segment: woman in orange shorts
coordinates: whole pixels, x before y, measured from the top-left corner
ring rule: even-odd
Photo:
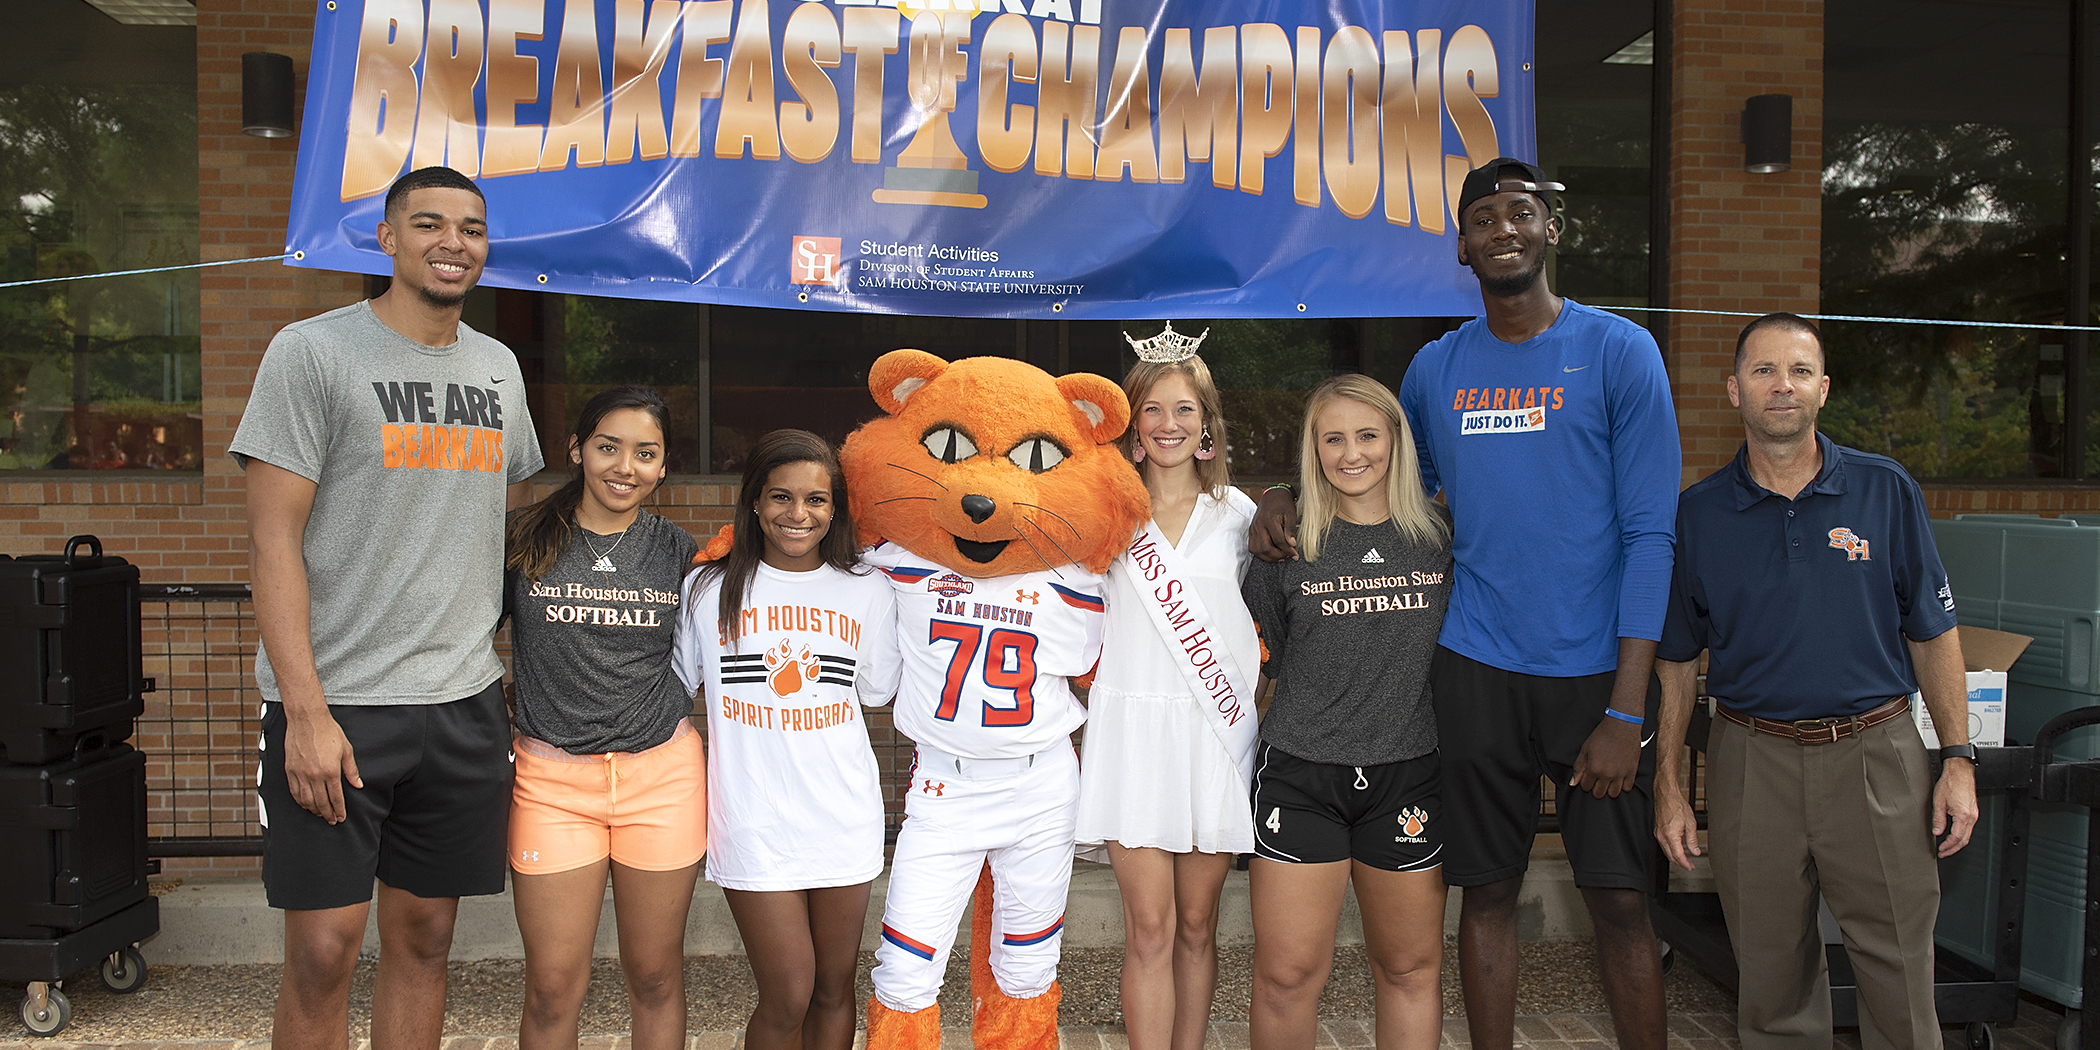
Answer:
[[[670,657],[682,579],[698,547],[688,532],[640,507],[663,479],[668,409],[653,389],[623,385],[587,401],[568,446],[574,473],[562,489],[513,517],[507,530],[506,603],[511,615],[517,704],[516,776],[508,839],[515,905],[526,957],[527,987],[518,1043],[523,1050],[575,1046],[608,872],[614,889],[620,956],[632,1011],[632,1044],[639,1050],[667,1050],[685,1044],[683,938],[700,859],[706,848],[706,774],[700,738],[688,720],[691,696],[673,673]]]

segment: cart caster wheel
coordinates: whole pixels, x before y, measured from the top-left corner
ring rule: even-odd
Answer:
[[[1677,961],[1677,954],[1673,946],[1666,941],[1658,939],[1658,944],[1660,951],[1660,958],[1659,962],[1661,974],[1668,976],[1672,971]]]
[[[105,958],[100,965],[99,973],[102,985],[110,991],[119,994],[130,994],[138,991],[146,984],[148,972],[139,948],[135,944]]]
[[[2082,1038],[2082,1012],[2078,1010],[2067,1010],[2063,1020],[2058,1026],[2055,1037],[2055,1050],[2079,1050]]]
[[[1965,1044],[1968,1050],[1996,1050],[1997,1041],[1993,1027],[1986,1022],[1972,1022],[1965,1027]]]
[[[53,1036],[65,1029],[71,1021],[71,1010],[69,1001],[63,993],[54,987],[47,991],[41,1009],[36,1008],[32,997],[25,996],[20,1009],[20,1016],[23,1023],[36,1036]]]

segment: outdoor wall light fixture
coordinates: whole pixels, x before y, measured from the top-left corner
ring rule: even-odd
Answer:
[[[1745,147],[1744,170],[1754,173],[1770,173],[1786,171],[1791,168],[1791,96],[1786,94],[1765,94],[1747,98],[1741,117],[1741,139]]]
[[[294,134],[293,118],[295,86],[293,62],[289,55],[266,52],[251,52],[242,55],[242,116],[244,134],[265,138],[288,138]]]

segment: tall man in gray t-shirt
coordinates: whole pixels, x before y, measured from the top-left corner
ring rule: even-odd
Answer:
[[[286,326],[264,356],[231,449],[246,470],[254,599],[263,644],[255,672],[265,702],[260,800],[265,830],[264,879],[271,905],[285,910],[285,959],[272,1038],[277,1047],[344,1048],[349,985],[377,879],[381,946],[371,1040],[378,1048],[438,1047],[442,1030],[448,957],[459,896],[502,892],[510,785],[509,728],[491,639],[501,610],[504,515],[542,464],[516,358],[501,344],[460,323],[461,308],[488,257],[486,208],[475,184],[448,168],[424,168],[401,177],[389,191],[377,242],[393,259],[393,284],[375,299]]]

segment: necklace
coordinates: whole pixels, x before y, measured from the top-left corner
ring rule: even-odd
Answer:
[[[590,533],[578,526],[578,532],[595,558],[591,568],[594,572],[612,573],[618,571],[610,560],[610,556],[624,540],[633,523],[631,521],[629,526],[624,529],[611,547],[600,554],[590,540]]]

